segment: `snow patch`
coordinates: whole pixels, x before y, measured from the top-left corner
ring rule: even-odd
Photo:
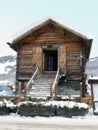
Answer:
[[[8,94],[9,93],[5,90],[1,90],[3,91],[0,91],[0,96],[7,96]]]
[[[10,100],[8,102],[5,98],[3,101],[3,102],[7,108],[8,107],[13,108],[17,106],[13,104]]]
[[[6,74],[12,69],[10,68],[16,65],[16,64],[15,60],[14,62],[7,61],[6,63],[0,63],[0,74]]]
[[[84,103],[80,103],[72,101],[52,101],[42,102],[38,102],[24,101],[26,102],[22,102],[17,105],[19,106],[23,104],[28,105],[29,103],[34,104],[40,104],[44,106],[55,106],[63,108],[64,107],[70,108],[79,107],[80,109],[83,108],[88,108],[88,105]]]
[[[89,39],[93,39],[94,38],[92,34],[88,34],[87,37]]]
[[[4,101],[0,101],[0,107],[1,107],[5,106],[9,108],[13,108],[17,106],[13,104],[10,100],[8,101],[5,99],[2,100]]]
[[[98,76],[93,76],[88,79],[90,80],[98,80]]]
[[[7,80],[2,80],[4,81],[0,81],[0,85],[11,85],[11,83]]]
[[[58,107],[62,107],[62,108],[66,106],[66,107],[71,108],[77,107],[82,108],[88,108],[88,105],[84,103],[79,103],[71,101],[48,101],[50,102],[46,102],[45,105],[45,106],[49,106],[50,105],[55,106],[56,105]]]

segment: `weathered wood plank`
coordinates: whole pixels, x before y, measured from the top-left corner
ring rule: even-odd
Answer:
[[[73,74],[75,75],[69,74],[71,75],[67,75],[66,78],[67,80],[72,81],[81,81],[82,80],[82,76],[81,75],[77,75]]]
[[[20,55],[32,55],[32,48],[29,50],[24,50],[19,52]]]
[[[30,65],[22,65],[18,68],[16,69],[23,69],[21,70],[26,69],[30,69],[34,68]]]
[[[19,65],[31,65],[32,64],[32,60],[30,60],[32,59],[28,60],[28,62],[25,62],[25,58],[24,61],[22,58],[19,63]]]
[[[24,73],[28,74],[33,72],[32,68],[27,68],[29,69],[20,69],[16,70],[20,73],[18,74],[23,73]]]
[[[22,56],[22,55],[18,57],[18,61],[19,59],[21,63],[22,60],[27,60],[28,58],[28,61],[32,61],[32,56],[30,55],[31,56],[27,55]]]
[[[75,66],[80,65],[80,60],[74,59],[75,60],[67,59],[66,63],[67,61],[67,66],[71,66],[72,65],[74,66],[77,65]]]

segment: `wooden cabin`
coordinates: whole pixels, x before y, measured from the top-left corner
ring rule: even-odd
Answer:
[[[57,71],[58,73],[58,77],[64,77],[67,87],[74,88],[74,90],[79,90],[80,94],[80,96],[84,96],[85,92],[86,80],[85,68],[87,60],[88,61],[90,53],[92,43],[92,39],[81,33],[76,31],[65,25],[64,25],[53,19],[49,18],[41,22],[34,26],[30,26],[20,35],[16,38],[14,39],[12,43],[8,43],[12,49],[14,49],[17,53],[17,60],[16,81],[24,83],[28,82],[34,73],[37,68],[38,68],[38,75],[48,74],[46,75],[49,75],[41,79],[43,79],[47,78],[48,79],[52,77],[57,83],[58,80],[54,77],[57,76]],[[64,87],[62,91],[66,91],[66,87]],[[56,76],[52,76],[53,73]]]

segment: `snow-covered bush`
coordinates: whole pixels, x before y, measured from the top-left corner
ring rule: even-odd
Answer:
[[[19,103],[20,104],[15,105],[10,101],[8,101],[4,99],[3,101],[0,101],[0,115],[8,115],[9,113],[16,112],[22,116],[33,116],[31,117],[36,116],[62,116],[66,117],[79,116],[83,116],[87,113],[89,108],[87,104],[74,102],[72,101],[51,101],[35,102],[27,101]]]
[[[9,100],[8,102],[5,98],[3,101],[3,103],[6,107],[14,109],[16,106],[14,103]]]
[[[54,116],[55,107],[50,106],[52,105],[48,106],[47,105],[46,107],[44,102],[38,102],[24,101],[26,102],[19,103],[18,106],[18,114],[20,114],[22,116],[33,116],[31,117],[36,116]]]
[[[17,106],[13,104],[10,100],[8,102],[5,98],[3,101],[0,101],[0,115],[8,115],[9,113],[16,112],[16,108]]]
[[[87,104],[74,102],[72,101],[68,102],[70,101],[53,101],[41,102],[37,102],[25,101],[27,102],[23,102],[19,104],[18,105],[18,113],[22,116],[62,116],[66,117],[79,116],[83,116],[87,113],[89,108]]]

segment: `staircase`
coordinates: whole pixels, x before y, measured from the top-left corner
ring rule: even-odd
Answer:
[[[50,97],[50,88],[52,85],[54,81],[56,73],[45,73],[41,75],[35,80],[31,83],[31,86],[28,91],[28,95],[32,98],[43,98]]]

